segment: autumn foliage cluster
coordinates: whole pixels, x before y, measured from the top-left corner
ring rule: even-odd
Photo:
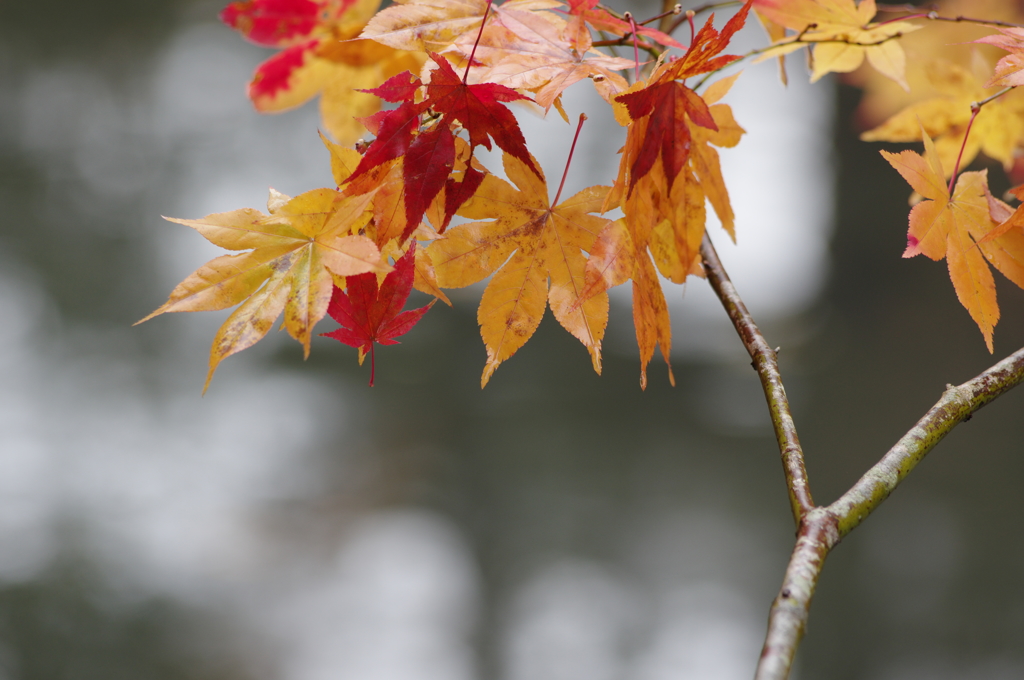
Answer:
[[[609,308],[607,289],[630,281],[642,383],[656,349],[669,359],[671,332],[662,279],[678,283],[704,275],[701,252],[708,206],[736,239],[732,202],[722,174],[719,149],[735,147],[745,133],[725,101],[744,64],[776,59],[786,80],[786,54],[804,52],[813,82],[833,71],[865,89],[861,110],[865,141],[924,142],[924,151],[881,152],[913,189],[906,255],[945,259],[956,294],[980,329],[990,352],[999,312],[991,267],[1024,288],[1024,212],[1005,200],[1024,199],[1020,187],[1000,199],[989,190],[987,173],[994,160],[1014,183],[1024,181],[1024,93],[1024,17],[1011,0],[951,0],[924,8],[876,5],[875,0],[758,0],[719,3],[690,10],[669,3],[657,17],[636,17],[588,0],[400,0],[380,10],[378,0],[238,0],[225,7],[220,19],[255,43],[279,50],[257,68],[248,93],[257,110],[277,113],[318,96],[334,185],[290,197],[271,190],[266,213],[248,208],[179,221],[230,252],[192,272],[147,319],[165,312],[216,310],[237,306],[213,339],[207,383],[221,360],[260,341],[284,313],[283,328],[309,352],[315,325],[329,314],[341,327],[323,334],[358,349],[360,359],[410,330],[428,309],[402,311],[412,287],[450,304],[443,290],[487,281],[477,315],[487,355],[482,384],[534,334],[546,310],[586,348],[598,373]],[[552,116],[551,125],[570,125],[561,94],[581,80],[591,83],[625,129],[617,174],[602,185],[563,198],[531,153],[509,105],[532,107]],[[730,41],[755,14],[766,35],[763,46],[743,54],[730,54]],[[481,163],[478,148],[502,150],[504,180]],[[979,156],[980,169],[964,170]]]

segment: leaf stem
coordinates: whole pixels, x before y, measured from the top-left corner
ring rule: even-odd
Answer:
[[[632,13],[627,11],[622,17],[630,23],[632,40],[634,50],[635,68],[635,81],[640,81],[640,76],[639,51],[638,42],[638,38],[636,30],[637,25],[632,15]]]
[[[956,180],[959,173],[961,163],[969,135],[974,122],[981,108],[974,102],[971,106],[971,116],[966,127],[963,140],[954,167],[953,172],[950,178],[947,190],[950,196],[952,196]]]
[[[464,85],[467,84],[468,74],[474,58],[477,47],[482,36],[482,34],[493,0],[488,0],[478,33],[472,49],[468,59],[466,67],[462,81]]]
[[[704,5],[688,10],[684,15],[677,18],[669,25],[660,29],[664,32],[670,35],[686,21],[693,22],[693,16],[712,10],[737,6],[742,6],[743,2],[739,0],[730,0],[726,1],[708,3]],[[693,14],[688,18],[685,14]]]
[[[567,177],[568,171],[583,123],[588,119],[585,113],[580,113],[578,124],[563,173],[556,195],[551,205],[557,206]]]
[[[371,342],[370,348],[371,364],[371,374],[369,382],[369,386],[371,387],[374,385],[375,375],[375,348],[376,342]]]
[[[637,25],[643,26],[672,16],[676,16],[682,13],[682,4],[677,3],[670,9],[668,9],[659,14],[637,23]]]
[[[963,140],[948,187],[948,193],[952,196],[953,191],[956,179],[959,173],[961,163],[969,135],[974,122],[982,107],[1013,89],[1013,87],[1007,87],[1002,90],[984,99],[971,104],[971,116],[966,127]]]
[[[799,43],[808,45],[825,44],[845,44],[862,47],[869,47],[883,44],[889,41],[903,37],[901,32],[869,43],[838,39],[816,40],[804,40],[802,36],[817,25],[811,24],[798,34],[772,44],[762,47],[753,49],[717,69],[707,72],[692,88],[696,90],[714,75],[729,67],[755,56],[762,54],[780,46]]]
[[[761,333],[724,269],[709,236],[705,233],[701,247],[701,253],[707,278],[734,325],[739,336],[752,359],[752,365],[758,373],[768,404],[772,422],[782,458],[791,507],[795,522],[799,527],[804,516],[815,507],[810,490],[803,454],[778,366],[777,350],[771,348]]]

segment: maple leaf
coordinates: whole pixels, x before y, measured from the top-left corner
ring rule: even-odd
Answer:
[[[393,49],[368,40],[354,40],[379,4],[378,0],[249,0],[231,3],[221,14],[221,19],[253,42],[266,46],[285,48],[258,67],[248,88],[249,97],[258,111],[268,113],[284,111],[301,105],[319,94],[322,120],[326,129],[339,140],[350,143],[363,133],[363,127],[357,119],[371,115],[379,109],[380,103],[376,97],[358,91],[404,70],[420,68],[424,57],[406,51]]]
[[[763,20],[796,32],[796,34],[776,41],[771,48],[760,55],[756,61],[778,56],[813,45],[813,66],[811,81],[815,82],[829,72],[847,73],[858,69],[865,59],[878,71],[901,85],[905,90],[909,89],[905,76],[906,57],[896,39],[922,27],[908,22],[870,23],[876,12],[875,0],[864,0],[857,6],[853,0],[754,0],[754,7]]]
[[[628,189],[630,193],[638,180],[649,172],[658,158],[662,161],[666,178],[670,184],[688,161],[691,145],[690,122],[713,131],[718,129],[706,102],[692,90],[677,80],[717,70],[737,60],[737,56],[720,54],[726,47],[734,34],[743,26],[752,1],[748,1],[727,23],[720,33],[713,26],[713,13],[695,37],[690,47],[681,59],[661,65],[646,83],[639,83],[614,99],[624,105],[632,122],[644,121],[645,127],[642,135],[634,134],[632,145],[627,138],[627,148],[634,149],[633,153],[624,154],[623,159],[631,157],[629,166],[620,166],[620,178],[625,170],[629,176]]]
[[[439,67],[431,73],[431,81],[427,85],[427,96],[423,104],[434,111],[443,114],[446,119],[460,122],[468,133],[471,147],[480,146],[491,149],[491,139],[505,152],[518,159],[540,176],[541,172],[534,162],[526,147],[525,139],[513,114],[501,103],[530,99],[512,89],[495,83],[468,84],[461,79],[448,61],[439,55],[431,53],[430,57]]]
[[[994,76],[983,86],[988,87],[1015,87],[1024,84],[1024,28],[1011,27],[999,29],[999,34],[995,34],[978,39],[973,42],[992,45],[1011,53],[999,60],[995,67]]]
[[[220,328],[211,347],[210,364],[204,392],[221,360],[261,340],[284,311],[284,328],[302,344],[307,357],[313,326],[325,315],[331,295],[333,275],[346,276],[387,270],[374,243],[364,236],[351,234],[366,224],[369,217],[366,210],[373,194],[347,197],[332,189],[317,189],[292,198],[271,190],[268,216],[252,208],[212,214],[198,220],[165,218],[193,228],[209,241],[228,250],[246,250],[250,252],[218,257],[196,270],[173,290],[167,302],[138,323],[168,312],[220,310],[242,303]]]
[[[958,177],[951,195],[937,150],[929,136],[922,131],[925,147],[925,156],[909,150],[898,153],[880,151],[884,158],[907,180],[911,187],[925,198],[912,208],[909,219],[908,244],[903,256],[908,258],[922,253],[935,261],[946,258],[950,276],[959,300],[977,324],[983,335],[989,351],[993,351],[992,334],[1000,315],[996,297],[995,284],[982,249],[975,245],[992,230],[987,185],[987,171],[965,172]]]
[[[366,150],[362,160],[349,179],[353,183],[371,170],[402,157],[402,198],[405,208],[405,224],[402,234],[403,241],[420,221],[428,205],[445,188],[447,202],[444,221],[439,227],[442,232],[457,209],[478,188],[482,175],[472,165],[473,148],[479,145],[491,150],[491,139],[501,148],[540,173],[526,148],[525,140],[514,116],[502,103],[529,99],[510,88],[494,83],[467,84],[461,79],[447,60],[436,54],[430,54],[438,66],[426,87],[426,96],[421,102],[415,102],[415,93],[423,83],[410,73],[399,74],[370,92],[391,101],[403,101],[399,107],[381,116],[377,123],[377,136]],[[451,129],[458,122],[469,135],[468,156],[456,152],[459,145]],[[438,120],[424,129],[420,129],[420,115],[428,109],[439,115]],[[457,183],[450,175],[457,170],[463,170],[463,180]]]
[[[1015,162],[1015,150],[1024,144],[1024,92],[1014,90],[986,104],[981,108],[970,127],[970,135],[964,140],[971,120],[973,103],[985,99],[996,91],[984,84],[992,67],[976,52],[971,69],[945,60],[935,59],[926,66],[929,79],[938,96],[911,104],[877,127],[863,133],[860,138],[865,141],[909,142],[922,140],[922,131],[934,140],[943,168],[950,174],[956,166],[956,158],[962,153],[961,167],[966,167],[981,152],[1001,162],[1007,170]]]
[[[1024,206],[1020,206],[1015,210],[1002,201],[993,197],[986,187],[986,197],[989,207],[989,213],[992,223],[990,231],[979,239],[979,234],[974,236],[979,247],[987,258],[998,270],[1019,287],[1024,288]],[[1024,187],[1018,187],[1012,191],[1019,199],[1024,200]]]
[[[993,46],[971,42],[993,32],[993,27],[965,22],[927,21],[924,29],[903,36],[898,41],[907,55],[906,80],[910,87],[909,92],[873,69],[861,69],[844,79],[863,90],[857,112],[857,117],[863,129],[875,127],[908,105],[936,95],[927,71],[936,58],[955,63],[970,70],[979,53],[988,68],[980,82],[984,82],[992,76],[992,67],[1004,53]],[[938,0],[927,7],[946,17],[967,16],[980,16],[988,20],[1019,24],[1024,23],[1024,9],[1017,3],[1008,3],[1003,0]],[[933,136],[941,151],[940,140]],[[943,165],[948,171],[953,165]]]
[[[611,57],[593,50],[589,30],[574,30],[568,22],[553,13],[515,9],[511,2],[495,9],[496,18],[485,26],[477,45],[476,36],[466,34],[454,44],[467,59],[471,53],[487,68],[471,69],[471,76],[475,82],[497,83],[511,88],[534,91],[537,104],[548,109],[565,89],[574,83],[585,78],[593,79],[601,95],[607,100],[627,88],[627,81],[616,72],[634,67],[634,60]],[[577,29],[582,27],[581,21],[576,18]]]
[[[402,311],[413,286],[415,268],[416,248],[414,240],[404,255],[397,259],[393,270],[385,276],[379,287],[377,275],[372,272],[345,277],[347,291],[335,286],[326,312],[342,326],[332,332],[320,334],[359,349],[360,365],[368,351],[371,358],[371,371],[369,386],[373,387],[375,376],[375,344],[388,345],[398,344],[396,338],[408,333],[437,300],[419,309]]]
[[[396,49],[425,52],[443,53],[456,39],[465,34],[475,32],[479,27],[487,10],[488,0],[413,0],[404,2],[398,2],[378,12],[367,24],[361,36]]]
[[[591,356],[595,370],[601,372],[600,350],[608,315],[608,297],[604,292],[582,301],[586,258],[583,253],[593,247],[596,236],[609,220],[590,214],[600,209],[609,187],[590,187],[552,207],[543,175],[507,152],[503,156],[505,170],[515,187],[491,174],[486,175],[474,196],[457,213],[471,219],[489,219],[453,227],[428,247],[439,285],[448,289],[468,286],[494,274],[483,294],[477,314],[488,356],[480,384],[485,385],[496,368],[527,342],[537,328],[548,304],[561,325],[584,344]]]
[[[718,33],[709,18],[682,59],[658,67],[648,82],[639,82],[616,99],[616,120],[629,126],[616,181],[604,207],[621,206],[626,226],[603,235],[587,266],[587,294],[603,290],[616,278],[605,275],[611,257],[616,263],[613,272],[632,270],[634,308],[633,313],[641,359],[641,387],[647,387],[647,366],[659,346],[668,366],[670,381],[674,381],[669,360],[671,335],[669,317],[657,272],[680,284],[690,275],[703,275],[699,251],[706,224],[705,201],[709,201],[727,230],[732,236],[734,217],[714,146],[735,147],[744,131],[734,120],[730,107],[716,102],[727,93],[739,74],[714,82],[702,97],[676,80],[712,71],[734,61],[736,57],[720,54],[745,20],[749,2]]]
[[[271,47],[284,47],[308,37],[321,22],[337,19],[355,0],[327,3],[310,0],[241,0],[229,4],[220,14],[220,19],[254,43]]]

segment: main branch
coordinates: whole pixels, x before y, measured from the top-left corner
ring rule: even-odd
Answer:
[[[771,609],[767,636],[755,680],[786,680],[806,625],[812,596],[826,556],[834,546],[882,503],[926,454],[958,424],[970,418],[978,409],[1024,381],[1024,347],[968,382],[958,386],[948,386],[939,401],[848,491],[828,507],[814,509],[805,515],[784,579],[783,586]]]
[[[767,633],[755,680],[787,680],[805,629],[812,598],[825,560],[832,548],[880,505],[936,444],[958,424],[969,419],[978,409],[1024,381],[1024,347],[959,387],[949,385],[938,402],[873,466],[840,498],[827,507],[816,507],[812,501],[801,448],[778,367],[777,354],[763,337],[727,275],[709,238],[705,235],[701,250],[706,275],[737,331],[761,380],[783,461],[792,510],[798,525],[797,540],[785,573],[782,587],[771,608]]]
[[[777,353],[767,342],[761,333],[725,271],[710,238],[705,234],[701,248],[701,253],[707,278],[725,308],[752,360],[752,364],[759,376],[768,404],[772,422],[782,458],[794,519],[799,527],[805,514],[814,508],[805,467],[803,454],[778,366]]]

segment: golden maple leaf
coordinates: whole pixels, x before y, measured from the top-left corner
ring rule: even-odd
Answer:
[[[754,8],[765,23],[769,25],[769,35],[778,35],[777,26],[795,31],[793,35],[775,40],[772,46],[759,57],[757,61],[789,53],[813,45],[812,83],[831,72],[848,73],[858,69],[866,59],[876,70],[901,85],[905,90],[909,88],[905,78],[906,57],[897,39],[921,27],[907,22],[870,23],[876,12],[875,0],[864,0],[857,5],[851,0],[754,0]]]
[[[875,127],[908,105],[935,96],[927,71],[928,65],[937,59],[943,59],[970,70],[975,53],[980,52],[986,61],[994,64],[1002,55],[996,47],[971,42],[992,32],[992,28],[967,22],[929,21],[924,29],[905,35],[898,40],[907,55],[906,78],[910,91],[872,69],[862,69],[848,76],[845,80],[864,89],[857,113],[862,128]],[[1019,4],[998,0],[941,0],[928,4],[943,17],[970,16],[1012,23],[1024,23],[1024,15]],[[946,166],[947,171],[952,168],[951,164]]]
[[[995,93],[997,89],[986,86],[993,68],[979,53],[975,53],[972,68],[968,69],[948,61],[935,59],[927,67],[929,78],[938,96],[911,104],[877,127],[863,133],[860,138],[865,141],[911,142],[922,140],[922,130],[933,139],[943,167],[949,175],[953,172],[962,146],[961,167],[967,167],[980,151],[1003,164],[1007,170],[1014,165],[1016,149],[1024,144],[1024,92],[1014,90],[984,105],[971,125],[969,137],[963,141],[972,116],[972,105]]]
[[[1024,288],[1024,204],[1015,210],[1004,202],[992,196],[986,186],[986,198],[988,202],[991,221],[991,231],[984,235],[975,235],[976,242],[986,257],[998,270],[1019,287]],[[1024,187],[1017,187],[1013,192],[1019,200],[1024,200]]]
[[[489,173],[472,199],[463,205],[458,214],[467,218],[490,220],[468,223],[451,228],[428,248],[440,286],[447,288],[466,287],[494,274],[483,294],[477,315],[488,356],[480,384],[485,385],[497,367],[524,345],[536,330],[548,304],[560,324],[586,346],[596,371],[601,371],[601,345],[608,317],[608,300],[606,292],[581,300],[587,253],[608,220],[591,214],[600,210],[609,187],[590,187],[551,207],[545,179],[520,160],[503,153],[504,169],[514,186]]]
[[[221,326],[213,342],[204,392],[221,360],[252,345],[262,339],[284,311],[284,328],[304,346],[304,354],[308,357],[312,328],[326,313],[333,289],[333,278],[388,270],[375,244],[365,236],[353,234],[369,221],[368,207],[373,194],[346,196],[333,189],[317,189],[292,198],[272,190],[268,204],[269,216],[251,208],[213,214],[197,220],[165,218],[193,228],[211,242],[228,250],[245,250],[249,252],[215,258],[192,273],[172,291],[167,302],[138,323],[168,312],[220,310],[242,303]]]
[[[329,38],[323,38],[307,51],[298,55],[299,63],[289,71],[279,86],[268,87],[261,84],[259,71],[250,88],[250,96],[256,109],[264,113],[277,113],[300,106],[319,94],[321,119],[326,130],[340,142],[350,144],[366,132],[359,119],[372,115],[380,109],[380,98],[360,90],[375,87],[388,78],[406,70],[418,71],[426,58],[411,52],[393,49],[369,40],[356,39],[365,24],[361,22],[350,22],[337,27]]]

